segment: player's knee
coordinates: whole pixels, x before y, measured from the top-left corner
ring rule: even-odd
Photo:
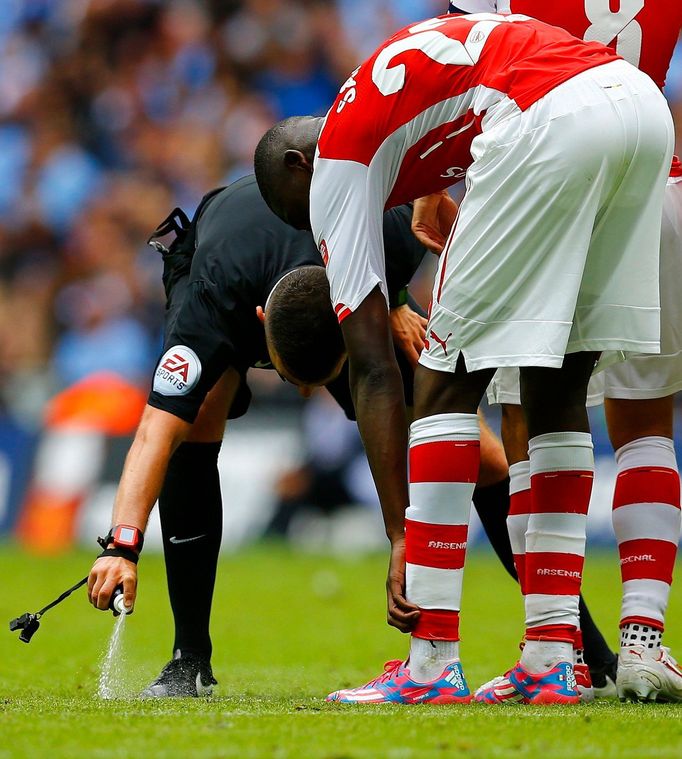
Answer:
[[[476,414],[484,392],[495,370],[485,370],[467,373],[462,357],[459,358],[455,373],[436,371],[418,364],[415,374],[414,396],[415,419],[443,413],[461,413]]]
[[[478,487],[486,487],[502,481],[508,476],[508,465],[504,449],[501,442],[488,426],[481,414],[479,412],[481,433],[480,442],[481,457],[478,483]]]
[[[604,404],[609,435],[614,451],[636,440],[648,437],[658,437],[673,438],[674,396],[653,399],[605,399]]]
[[[511,404],[502,404],[502,415],[501,430],[504,449],[507,461],[510,466],[528,458],[528,430],[524,413],[521,405]]]

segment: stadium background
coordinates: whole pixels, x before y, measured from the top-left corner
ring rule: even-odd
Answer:
[[[49,554],[79,541],[91,546],[94,535],[106,530],[121,464],[146,396],[150,374],[160,349],[163,306],[160,257],[144,243],[151,230],[176,205],[191,213],[204,192],[251,172],[252,152],[261,134],[276,120],[294,114],[323,113],[348,73],[391,32],[407,23],[441,13],[446,3],[436,0],[274,0],[167,2],[156,0],[4,0],[0,26],[0,536],[16,536],[25,546]],[[255,398],[249,415],[229,426],[220,460],[225,506],[224,547],[234,547],[268,533],[284,533],[302,548],[374,548],[383,540],[378,508],[355,426],[345,420],[324,392],[305,403],[272,372],[252,370],[250,380]],[[589,524],[592,542],[611,541],[609,505],[614,471],[600,410],[592,413],[599,469]],[[671,66],[666,92],[678,124],[678,153],[682,148],[682,43]],[[428,300],[429,266],[412,289],[420,300]],[[159,548],[155,516],[148,543]]]

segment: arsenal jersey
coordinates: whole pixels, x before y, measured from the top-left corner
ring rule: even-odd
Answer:
[[[664,87],[666,77],[682,25],[682,0],[620,0],[617,4],[607,0],[563,0],[552,2],[545,0],[451,0],[450,7],[452,12],[476,13],[481,12],[521,13],[562,28],[582,39],[599,41],[611,47],[626,60],[648,74],[660,88]],[[682,176],[682,164],[674,156],[670,176]]]
[[[605,0],[562,0],[558,2],[547,2],[543,0],[504,0],[498,3],[498,11],[504,11],[503,5],[513,13],[522,13],[563,28],[581,39],[599,41],[611,47],[626,60],[648,74],[661,89],[664,85],[666,76],[682,24],[682,2],[678,0],[620,0],[616,3]]]
[[[585,70],[618,59],[616,52],[598,43],[580,41],[563,30],[524,16],[483,14],[464,16],[441,16],[404,29],[392,36],[346,80],[328,114],[318,144],[310,196],[312,230],[328,269],[332,298],[340,321],[354,310],[378,284],[386,296],[381,228],[382,210],[448,187],[462,177],[473,160],[470,149],[474,138],[509,111],[526,109],[558,85]]]

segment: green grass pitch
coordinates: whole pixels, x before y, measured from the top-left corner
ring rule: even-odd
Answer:
[[[10,618],[38,608],[88,571],[92,555],[79,554],[53,559],[34,558],[7,546],[0,548],[0,623],[0,757],[281,757],[342,759],[346,757],[542,757],[548,759],[596,757],[682,758],[682,706],[605,703],[577,707],[393,706],[360,707],[324,704],[324,695],[336,687],[359,684],[379,672],[385,659],[404,657],[408,640],[384,624],[383,582],[386,556],[350,559],[294,554],[278,546],[263,546],[222,559],[213,617],[214,669],[221,686],[210,700],[102,701],[95,696],[100,662],[112,629],[112,616],[89,608],[83,589],[47,615],[30,646],[19,642],[6,626]],[[516,588],[491,555],[470,555],[465,582],[462,658],[470,686],[476,686],[514,662],[521,630],[521,605]],[[125,622],[125,685],[131,694],[152,679],[169,657],[172,638],[162,561],[158,556],[144,555],[141,561],[141,587],[135,614]],[[615,645],[619,587],[616,552],[588,557],[585,592],[595,615]],[[673,588],[667,644],[682,653],[682,594],[679,586]]]

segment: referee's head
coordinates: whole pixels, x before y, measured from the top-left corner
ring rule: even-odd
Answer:
[[[324,268],[320,266],[304,266],[289,272],[275,285],[268,298],[265,309],[265,328],[268,350],[274,366],[283,378],[299,386],[305,396],[314,387],[327,384],[338,376],[346,356],[342,334],[331,304],[329,287]]]

